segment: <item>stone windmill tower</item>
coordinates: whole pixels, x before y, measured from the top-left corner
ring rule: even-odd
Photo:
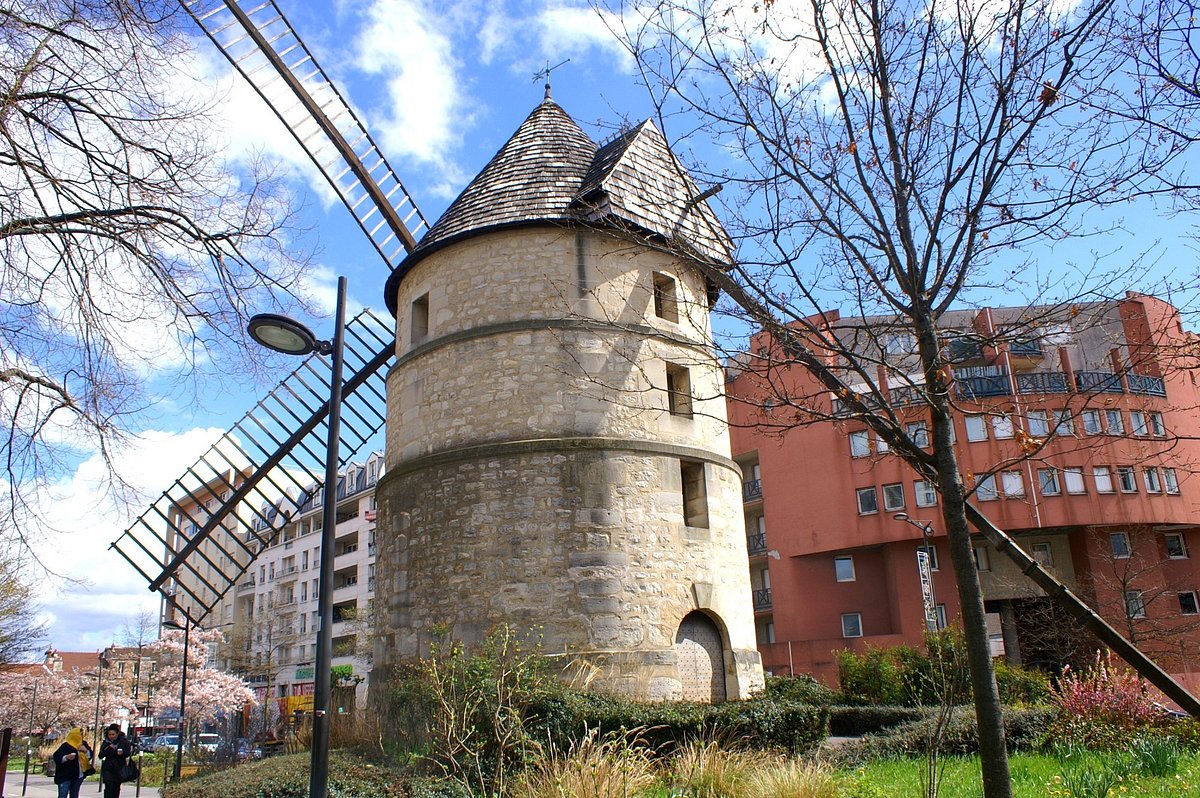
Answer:
[[[715,293],[698,266],[729,263],[729,239],[652,124],[646,123],[599,147],[547,96],[432,229],[371,135],[273,0],[246,9],[233,0],[207,0],[184,9],[283,122],[357,222],[388,268],[386,298],[396,328],[366,309],[343,326],[340,312],[334,336],[233,427],[112,545],[174,609],[195,624],[225,613],[259,553],[279,538],[288,517],[280,502],[328,474],[328,441],[335,393],[341,396],[340,454],[348,459],[386,424],[387,476],[378,484],[375,668],[381,670],[425,651],[438,628],[469,644],[500,622],[542,632],[545,651],[591,674],[592,685],[641,697],[713,700],[746,696],[763,683],[751,611],[738,467],[729,458],[721,369],[712,349],[708,313]],[[329,689],[319,678],[314,693],[314,736],[328,732]],[[202,511],[172,517],[171,508],[190,506],[197,483],[220,488]],[[329,622],[317,634],[315,671],[328,669],[332,647]],[[330,590],[321,590],[317,616],[331,619]],[[332,556],[321,559],[321,584],[333,583]],[[322,549],[334,549],[334,523],[322,526]],[[344,352],[346,377],[337,383],[336,353]],[[164,518],[179,528],[163,535]]]
[[[598,147],[549,96],[544,99],[386,282],[386,301],[396,320],[397,361],[387,379],[387,472],[376,491],[379,510],[376,667],[425,653],[435,628],[467,643],[479,641],[498,622],[542,632],[544,651],[591,672],[593,686],[643,698],[713,700],[744,697],[762,685],[748,586],[739,468],[730,459],[720,365],[712,349],[709,310],[714,294],[695,261],[728,263],[730,242],[650,121]]]

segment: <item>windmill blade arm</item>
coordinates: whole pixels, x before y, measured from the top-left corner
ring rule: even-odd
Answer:
[[[292,27],[274,0],[243,5],[234,0],[179,0],[184,9],[279,118],[349,210],[391,270],[412,250],[429,224],[365,127]],[[368,226],[367,221],[377,211],[386,224]],[[285,109],[285,97],[295,98],[296,104]]]

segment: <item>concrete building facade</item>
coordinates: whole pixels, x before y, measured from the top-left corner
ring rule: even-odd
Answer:
[[[499,623],[538,636],[543,650],[595,687],[642,698],[720,700],[746,696],[763,683],[753,630],[740,498],[742,474],[730,456],[719,364],[712,347],[708,313],[714,293],[695,261],[721,262],[729,257],[725,235],[653,125],[646,123],[599,147],[547,96],[388,281],[386,300],[397,320],[397,363],[388,377],[387,472],[379,484],[379,566],[376,665],[386,667],[423,654],[439,634],[477,644]]]
[[[1113,624],[1182,681],[1196,687],[1193,664],[1200,653],[1200,524],[1200,482],[1193,478],[1200,454],[1194,335],[1185,331],[1175,308],[1154,297],[1132,294],[1123,299],[1061,308],[988,308],[950,313],[944,320],[946,351],[954,381],[955,443],[962,470],[978,507]],[[923,482],[860,421],[853,420],[801,368],[771,361],[771,341],[763,333],[755,341],[754,354],[730,370],[728,384],[734,453],[746,476],[743,491],[757,636],[766,669],[777,673],[808,672],[836,683],[836,653],[869,645],[920,644],[926,624],[916,556],[925,522],[931,527],[930,553],[939,624],[956,623],[958,605],[936,490]],[[979,540],[975,552],[996,653],[1026,664],[1057,668],[1070,653],[1059,644],[1075,631],[1011,562]],[[826,321],[843,336],[860,336],[864,355],[880,365],[878,382],[910,436],[927,436],[928,412],[923,406],[912,343],[890,329],[891,319],[844,319],[830,313]],[[916,524],[894,519],[905,512]]]

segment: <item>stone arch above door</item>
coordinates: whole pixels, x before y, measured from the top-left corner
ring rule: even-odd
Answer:
[[[725,644],[719,628],[715,622],[702,612],[695,611],[688,614],[682,621],[677,632],[675,644],[677,664],[682,691],[681,700],[714,703],[725,701],[727,696],[725,678],[724,655]]]

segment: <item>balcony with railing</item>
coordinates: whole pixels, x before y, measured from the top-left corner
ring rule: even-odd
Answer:
[[[743,498],[746,503],[757,501],[763,498],[761,480],[755,479],[753,480],[748,480],[743,483]]]
[[[890,388],[888,392],[889,398],[892,405],[901,406],[905,406],[925,403],[924,386],[901,386]]]
[[[1063,372],[1035,372],[1019,373],[1015,375],[1015,379],[1018,393],[1023,395],[1032,394],[1052,394],[1067,393],[1069,388],[1066,376]]]
[[[1009,352],[1012,357],[1024,359],[1040,359],[1043,355],[1043,350],[1040,342],[1036,340],[1014,340],[1009,343]]]
[[[758,556],[765,555],[767,551],[766,537],[765,533],[759,533],[747,535],[747,548],[749,556]]]
[[[1075,371],[1077,389],[1084,393],[1098,392],[1105,393],[1123,393],[1124,389],[1119,375],[1113,372],[1101,371]]]
[[[753,609],[756,611],[763,611],[770,610],[772,606],[771,588],[761,588],[753,591],[752,595]]]
[[[1129,391],[1134,394],[1165,397],[1166,395],[1164,378],[1145,375],[1131,374],[1127,374],[1127,380]]]
[[[967,400],[1010,395],[1011,391],[1008,373],[1001,372],[996,374],[965,376],[955,376],[954,383],[954,389],[957,398]]]

